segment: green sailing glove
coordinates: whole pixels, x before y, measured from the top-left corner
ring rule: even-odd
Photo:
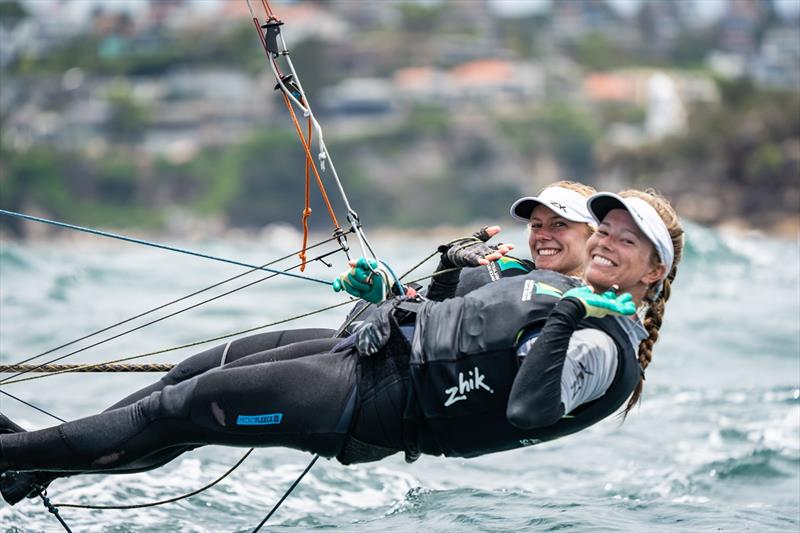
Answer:
[[[389,285],[389,278],[385,269],[377,261],[360,257],[353,268],[337,277],[332,285],[335,292],[345,291],[356,297],[372,303],[377,303],[383,301],[386,295],[386,289]]]
[[[586,286],[582,286],[571,289],[563,294],[563,298],[574,298],[580,300],[585,309],[585,317],[589,317],[602,318],[609,315],[633,315],[636,311],[636,306],[630,293],[624,293],[618,296],[616,293],[610,290],[602,294],[594,293],[590,287]]]

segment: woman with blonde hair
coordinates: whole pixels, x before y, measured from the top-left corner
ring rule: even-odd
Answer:
[[[584,184],[572,181],[560,181],[550,185],[541,191],[537,197],[526,197],[518,199],[511,207],[512,217],[528,222],[530,229],[528,243],[536,268],[552,270],[567,275],[580,275],[584,261],[586,240],[592,235],[596,224],[586,206],[586,199],[597,192],[594,188]]]
[[[528,244],[533,261],[517,258],[507,254],[514,247],[509,245],[499,253],[496,248],[483,244],[501,231],[499,226],[485,227],[468,239],[462,239],[441,247],[442,255],[436,271],[441,273],[433,278],[426,293],[427,298],[439,301],[455,296],[462,296],[486,284],[503,278],[524,275],[535,269],[545,269],[573,276],[579,276],[584,262],[586,241],[593,232],[595,223],[586,206],[586,199],[596,192],[594,188],[578,182],[563,180],[547,185],[538,195],[519,198],[510,207],[511,216],[528,224]],[[451,258],[453,251],[471,243],[474,252],[470,257]]]

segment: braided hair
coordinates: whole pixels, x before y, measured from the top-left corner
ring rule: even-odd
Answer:
[[[643,370],[647,368],[652,359],[652,349],[658,339],[666,303],[671,294],[671,286],[677,274],[677,267],[682,257],[684,241],[684,231],[678,219],[677,214],[668,201],[653,189],[642,190],[631,189],[618,193],[622,197],[636,197],[648,202],[657,212],[666,226],[672,241],[674,256],[672,268],[665,279],[660,294],[655,294],[658,290],[658,283],[651,284],[645,297],[645,301],[648,305],[643,324],[648,334],[646,338],[641,341],[638,351],[638,360]],[[645,379],[643,374],[629,400],[624,412],[623,417],[636,405],[641,396]]]

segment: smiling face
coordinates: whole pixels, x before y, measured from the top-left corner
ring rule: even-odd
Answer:
[[[546,206],[540,204],[535,207],[531,215],[530,224],[529,247],[537,269],[548,269],[567,275],[580,275],[586,257],[585,253],[587,241],[590,233],[587,224],[568,220],[558,215]]]
[[[587,242],[587,260],[584,270],[584,277],[596,292],[603,292],[613,285],[619,285],[618,293],[629,292],[639,304],[650,285],[660,280],[667,268],[659,262],[654,247],[637,226],[629,212],[624,209],[614,209],[608,212],[599,225],[597,231]]]

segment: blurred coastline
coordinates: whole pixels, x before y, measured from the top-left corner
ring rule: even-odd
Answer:
[[[329,2],[273,2],[305,90],[320,120],[344,188],[366,227],[415,232],[474,227],[483,221],[513,227],[507,208],[519,196],[534,194],[551,181],[574,178],[604,190],[653,187],[665,194],[687,220],[740,232],[756,231],[796,240],[800,231],[800,7],[783,0],[538,1],[526,3],[482,1]],[[304,156],[256,37],[245,1],[167,0],[111,3],[1,0],[0,5],[0,208],[77,224],[175,236],[256,235],[300,226],[304,181]],[[0,234],[9,238],[50,238],[57,229],[0,216]],[[312,231],[327,234],[328,221],[318,191],[312,191]],[[341,219],[345,213],[328,174],[322,174]]]

